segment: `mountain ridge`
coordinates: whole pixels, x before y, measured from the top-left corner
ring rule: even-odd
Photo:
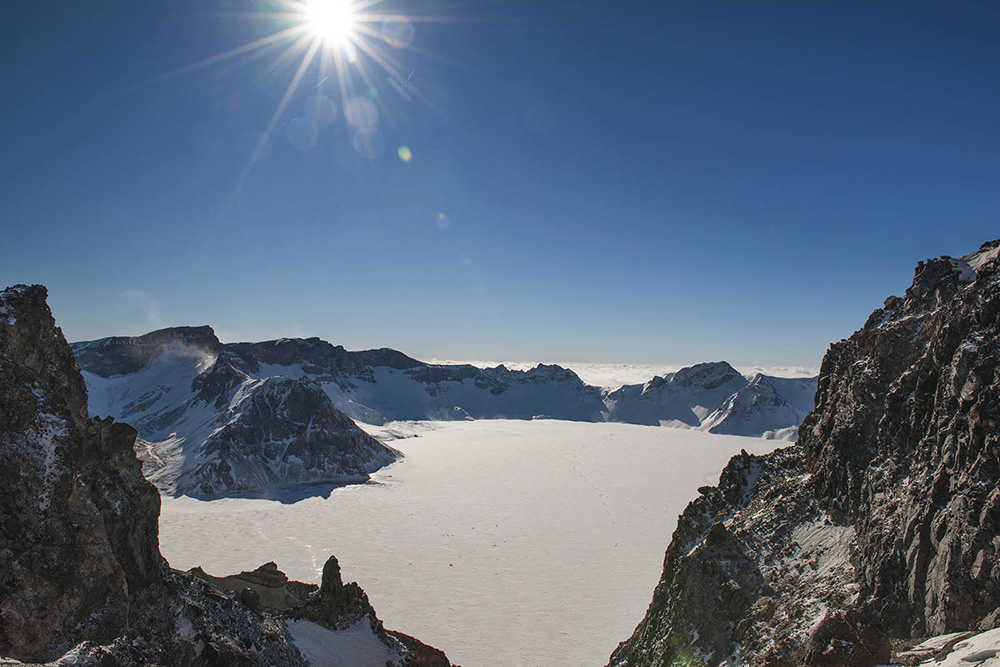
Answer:
[[[928,636],[989,631],[1000,626],[1000,516],[1000,433],[997,418],[1000,394],[1000,241],[991,241],[967,256],[920,261],[904,297],[890,296],[849,339],[832,344],[821,367],[814,409],[803,421],[797,443],[762,457],[743,453],[729,462],[716,487],[703,487],[679,519],[665,555],[662,575],[644,619],[612,655],[609,665],[635,667],[670,665],[875,665],[916,659],[905,651]]]
[[[502,364],[485,369],[468,364],[429,364],[387,348],[352,352],[317,338],[286,338],[255,343],[221,343],[210,326],[166,328],[135,337],[114,337],[72,344],[89,387],[89,410],[131,423],[139,432],[145,473],[163,492],[209,496],[301,482],[357,482],[399,456],[342,420],[326,419],[328,438],[317,438],[303,412],[270,408],[275,396],[296,393],[295,403],[310,403],[324,414],[343,413],[348,418],[376,425],[398,420],[519,419],[549,418],[596,422],[613,421],[692,428],[736,435],[794,438],[796,427],[808,411],[801,397],[815,391],[813,379],[785,379],[759,375],[747,379],[726,362],[698,364],[611,392],[584,383],[574,371],[555,364],[539,364],[527,370],[511,370]],[[301,441],[312,438],[308,460],[299,466]],[[301,414],[298,431],[283,423],[293,411]],[[249,419],[267,414],[267,427],[246,425]]]

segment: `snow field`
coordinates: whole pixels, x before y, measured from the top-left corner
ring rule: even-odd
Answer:
[[[776,446],[773,441],[615,423],[492,420],[488,421],[396,423],[367,430],[383,437],[416,435],[390,441],[406,458],[374,475],[373,483],[335,489],[328,498],[314,497],[294,503],[233,497],[210,501],[164,497],[160,521],[161,550],[173,567],[184,569],[200,565],[213,575],[233,574],[274,560],[291,578],[318,583],[324,561],[332,553],[340,560],[345,581],[358,580],[387,627],[404,632],[445,651],[453,662],[468,667],[517,667],[563,665],[603,665],[617,644],[628,637],[645,612],[661,572],[664,552],[679,514],[702,485],[715,484],[726,461],[742,449],[762,455]]]

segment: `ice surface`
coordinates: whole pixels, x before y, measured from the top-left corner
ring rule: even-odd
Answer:
[[[679,514],[701,486],[716,483],[723,465],[741,449],[765,454],[776,442],[627,424],[500,420],[470,422],[396,423],[367,429],[388,439],[406,458],[374,475],[373,483],[334,490],[328,498],[312,497],[293,504],[257,499],[226,498],[205,502],[186,497],[164,497],[160,522],[161,550],[173,566],[185,569],[199,565],[215,576],[240,572],[273,560],[292,578],[317,583],[328,555],[337,555],[346,581],[357,580],[388,627],[405,632],[445,651],[453,662],[468,667],[521,667],[529,665],[601,665],[642,618],[661,572],[664,552]]]

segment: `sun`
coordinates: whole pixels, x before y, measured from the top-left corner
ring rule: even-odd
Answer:
[[[355,33],[356,16],[352,3],[347,0],[308,0],[305,7],[306,21],[309,28],[315,35],[325,41],[345,44],[351,40]]]

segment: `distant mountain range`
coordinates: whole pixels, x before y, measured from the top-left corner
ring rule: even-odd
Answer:
[[[168,493],[213,494],[247,490],[283,483],[356,480],[395,460],[399,454],[365,434],[349,418],[376,425],[399,420],[533,419],[546,418],[594,422],[609,421],[690,428],[735,435],[794,439],[799,424],[812,407],[816,378],[778,378],[760,374],[746,378],[725,361],[701,364],[611,391],[585,384],[571,369],[542,364],[525,371],[460,364],[428,364],[391,349],[351,352],[316,338],[222,344],[209,326],[164,329],[137,337],[113,337],[71,345],[88,385],[90,412],[131,423],[142,438],[137,447],[147,477]]]

